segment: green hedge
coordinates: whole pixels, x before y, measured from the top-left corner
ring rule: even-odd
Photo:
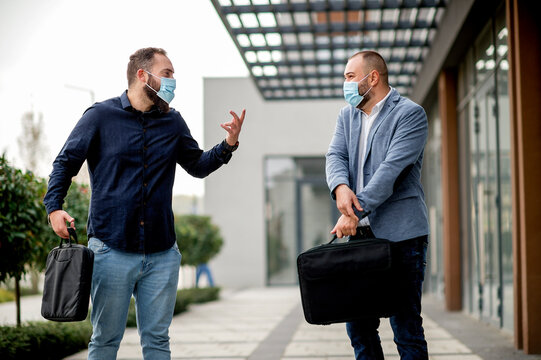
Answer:
[[[202,303],[216,300],[219,298],[220,288],[218,287],[210,287],[206,288],[194,288],[178,290],[174,310],[174,316],[187,310],[190,304],[195,303]],[[126,327],[137,327],[136,320],[135,302],[132,297],[130,304]]]
[[[181,290],[178,293],[177,298],[177,302],[179,297],[182,298],[186,298],[188,303],[203,303],[216,300],[219,298],[220,288],[218,287],[208,287],[206,288],[193,288]]]
[[[20,327],[10,326],[0,326],[0,359],[5,360],[23,360],[38,359],[49,360],[62,359],[67,356],[86,348],[90,339],[92,331],[92,327],[89,321],[73,323],[60,323],[48,321],[42,321],[38,322],[30,322]]]

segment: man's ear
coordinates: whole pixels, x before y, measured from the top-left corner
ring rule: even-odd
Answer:
[[[374,86],[378,84],[380,80],[380,75],[378,71],[377,70],[373,70],[370,76],[370,82],[372,86]]]
[[[138,69],[136,75],[138,80],[144,83],[147,83],[147,76],[148,76],[144,70],[142,69]]]

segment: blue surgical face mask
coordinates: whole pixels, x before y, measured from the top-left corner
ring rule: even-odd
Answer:
[[[146,86],[153,90],[157,95],[159,97],[163,100],[169,104],[173,99],[175,95],[174,91],[176,88],[176,80],[171,78],[159,77],[147,71],[148,74],[158,78],[162,81],[158,92],[147,83]]]
[[[362,95],[359,94],[359,83],[368,77],[371,74],[369,73],[358,82],[344,82],[343,86],[344,98],[351,106],[356,107],[361,103],[364,97],[372,88],[372,87]]]

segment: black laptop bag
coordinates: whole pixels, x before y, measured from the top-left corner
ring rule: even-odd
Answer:
[[[77,236],[74,229],[68,228],[70,238],[66,240],[62,238],[59,246],[54,248],[48,255],[46,265],[45,280],[42,301],[41,313],[43,317],[49,320],[62,322],[79,321],[86,319],[88,312],[94,257],[94,253],[84,245],[77,244]]]
[[[308,323],[315,324],[328,324],[352,321],[372,317],[389,317],[395,314],[398,310],[400,298],[400,291],[392,260],[392,244],[389,240],[379,239],[352,240],[344,243],[335,243],[336,235],[329,243],[315,247],[300,254],[297,259],[299,282],[304,315]]]

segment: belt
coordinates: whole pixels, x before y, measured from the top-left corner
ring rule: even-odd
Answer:
[[[371,238],[375,238],[375,236],[371,229],[371,227],[367,225],[368,226],[361,226],[357,227],[357,231],[355,235],[350,236],[350,240],[367,239]]]

